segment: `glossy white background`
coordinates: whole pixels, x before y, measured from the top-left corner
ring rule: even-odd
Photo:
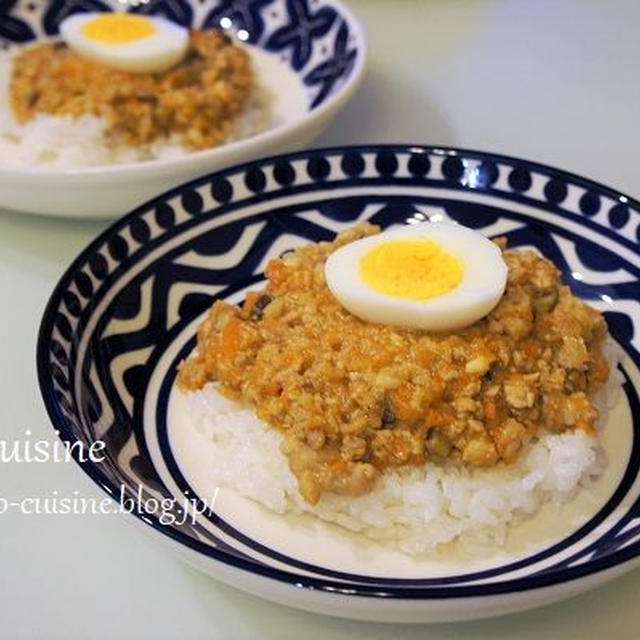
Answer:
[[[640,89],[638,80],[640,3],[632,0],[347,0],[365,24],[370,44],[370,68],[360,92],[318,142],[323,145],[373,141],[442,143],[515,155],[571,170],[639,197],[638,169]],[[487,621],[433,626],[390,626],[342,621],[294,611],[236,592],[194,572],[156,545],[121,516],[32,516],[0,514],[0,637],[88,638],[92,637],[330,639],[427,638],[438,640],[573,638],[637,638],[640,624],[637,596],[640,591],[639,570],[589,594],[535,611]],[[39,320],[52,287],[69,262],[105,225],[0,212],[0,341],[0,439],[22,439],[27,428],[35,439],[51,438],[51,429],[41,404],[35,376],[35,341]],[[73,495],[102,498],[103,494],[74,464],[0,464],[0,496],[15,500],[28,496]]]

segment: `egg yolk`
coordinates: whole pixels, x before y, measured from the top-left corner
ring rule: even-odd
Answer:
[[[125,44],[151,36],[156,32],[156,28],[150,20],[142,16],[124,13],[105,13],[86,22],[82,29],[83,35],[94,41],[109,44]]]
[[[392,297],[415,300],[427,300],[450,292],[460,284],[464,270],[463,264],[457,257],[446,251],[437,243],[426,239],[386,241],[370,249],[360,260],[360,277],[372,289]]]

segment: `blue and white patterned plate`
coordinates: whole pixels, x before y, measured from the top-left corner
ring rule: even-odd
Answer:
[[[604,310],[613,336],[626,353],[621,369],[625,379],[624,394],[608,428],[616,444],[613,466],[618,470],[598,509],[577,529],[514,557],[500,554],[472,566],[452,569],[386,554],[372,544],[333,531],[332,527],[294,527],[241,502],[232,509],[205,512],[193,523],[150,512],[133,514],[152,532],[178,550],[186,560],[227,583],[292,606],[348,617],[393,621],[436,621],[488,616],[540,605],[583,591],[637,565],[640,552],[640,407],[639,402],[640,318],[640,203],[615,191],[572,174],[522,160],[478,152],[418,146],[365,146],[309,151],[257,161],[198,179],[159,197],[126,216],[95,240],[70,266],[53,293],[41,325],[37,355],[40,386],[52,423],[66,442],[107,442],[108,458],[101,464],[82,462],[83,469],[114,499],[132,506],[137,494],[147,499],[195,498],[189,470],[180,465],[169,434],[167,417],[176,363],[194,347],[196,326],[215,298],[241,299],[243,290],[260,282],[267,260],[300,243],[330,239],[339,230],[366,218],[384,226],[447,217],[490,235],[506,235],[510,246],[533,246],[555,261],[576,294]]]
[[[166,18],[189,28],[221,29],[250,47],[257,78],[270,96],[270,123],[266,130],[246,138],[182,156],[122,164],[80,167],[66,169],[43,165],[24,167],[0,166],[0,206],[48,215],[114,218],[160,192],[200,175],[270,153],[287,151],[306,146],[321,132],[355,92],[364,74],[366,54],[365,34],[356,17],[338,0],[0,0],[0,52],[35,42],[58,37],[60,23],[71,14],[89,11],[127,11]]]
[[[295,72],[304,71],[303,83],[308,89],[311,107],[316,108],[331,97],[349,75],[359,54],[358,47],[363,46],[360,32],[353,33],[354,25],[350,24],[351,16],[341,5],[319,0],[54,0],[47,2],[20,2],[16,0],[6,0],[0,4],[0,48],[6,49],[13,45],[29,43],[40,38],[58,36],[60,22],[72,14],[89,11],[112,11],[126,8],[133,13],[162,16],[185,27],[205,29],[215,28],[231,30],[241,40],[280,55]]]

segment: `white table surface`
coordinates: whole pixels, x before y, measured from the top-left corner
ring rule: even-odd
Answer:
[[[640,3],[634,0],[350,0],[365,25],[370,43],[370,70],[359,93],[318,142],[323,145],[373,141],[438,143],[511,154],[565,168],[638,196],[640,84],[636,71],[640,61]],[[591,593],[535,611],[487,621],[429,626],[389,626],[324,618],[278,606],[227,588],[192,570],[160,548],[121,516],[30,516],[12,513],[0,515],[0,637],[279,638],[361,638],[500,639],[505,638],[622,639],[640,637],[640,570]],[[35,374],[35,340],[40,317],[55,282],[72,259],[107,223],[67,221],[0,211],[0,335],[3,350],[0,366],[0,440],[24,439],[28,429],[34,439],[51,439],[51,429],[40,399]],[[103,497],[101,491],[73,464],[0,464],[0,496],[12,499],[53,494]]]

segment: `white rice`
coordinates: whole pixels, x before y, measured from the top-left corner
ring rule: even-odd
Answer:
[[[178,158],[193,152],[181,144],[177,135],[139,147],[132,147],[124,144],[114,145],[108,143],[104,136],[105,125],[101,118],[88,115],[77,118],[69,116],[53,116],[39,113],[28,123],[21,125],[16,122],[11,111],[8,100],[12,52],[0,52],[0,168],[21,168],[42,166],[59,169],[67,169],[137,162],[149,160]],[[258,87],[246,108],[237,120],[233,132],[225,142],[230,142],[253,136],[270,127],[270,93],[264,88]]]
[[[515,465],[491,469],[462,469],[451,466],[426,465],[422,468],[406,468],[386,471],[371,493],[357,498],[324,493],[317,505],[312,506],[302,499],[285,457],[280,451],[281,434],[256,417],[251,409],[224,398],[211,384],[189,396],[190,420],[203,436],[213,442],[210,472],[215,485],[229,488],[280,514],[293,513],[309,513],[400,549],[409,554],[419,554],[455,540],[474,546],[505,542],[508,530],[525,518],[535,514],[545,502],[561,503],[569,500],[602,473],[606,458],[598,440],[581,431],[541,435],[526,451]],[[600,426],[604,425],[607,412],[615,403],[623,379],[616,366],[620,358],[620,350],[612,341],[608,347],[612,369],[609,381],[596,400],[601,412]]]

